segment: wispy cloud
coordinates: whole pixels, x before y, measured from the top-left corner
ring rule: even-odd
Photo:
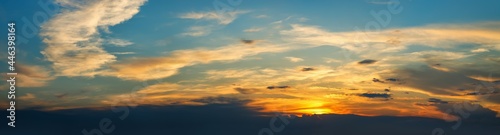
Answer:
[[[367,2],[371,4],[384,5],[395,4],[400,1],[390,0],[368,0]]]
[[[304,59],[296,57],[284,57],[291,62],[297,62],[304,61]]]
[[[212,27],[210,26],[192,26],[190,27],[189,27],[188,31],[181,34],[181,35],[188,36],[198,37],[201,36],[205,36],[211,33],[212,29]]]
[[[47,85],[50,81],[55,79],[56,78],[50,70],[41,66],[32,65],[20,64],[16,64],[16,70],[18,71],[18,75],[16,77],[18,81],[16,85],[20,87],[42,87]]]
[[[255,18],[269,18],[269,16],[267,15],[259,15],[255,16]]]
[[[288,47],[270,44],[266,44],[262,43],[251,46],[247,46],[243,44],[225,46],[214,49],[203,49],[179,50],[171,52],[169,56],[161,57],[139,58],[128,59],[124,61],[110,65],[110,69],[106,71],[103,75],[114,76],[125,79],[134,80],[146,80],[163,78],[171,76],[177,73],[179,69],[188,66],[199,64],[204,64],[219,61],[236,61],[248,56],[256,55],[261,53],[278,52],[289,50],[290,48]]]
[[[239,15],[244,14],[250,12],[241,10],[239,11],[230,11],[223,13],[225,14],[220,14],[214,11],[202,12],[192,12],[186,13],[179,15],[179,18],[187,19],[202,20],[216,21],[220,24],[225,25],[229,24],[235,20]]]
[[[144,4],[145,0],[107,0],[103,1],[86,1],[82,2],[68,1],[56,1],[65,9],[42,26],[40,35],[47,46],[42,52],[48,61],[52,62],[54,71],[59,75],[66,76],[91,76],[95,75],[95,71],[99,69],[104,65],[114,62],[116,57],[104,50],[101,46],[98,29],[116,25],[129,19],[139,12],[139,7]]]
[[[262,28],[248,28],[250,29],[245,29],[244,32],[258,32],[262,30]]]
[[[132,54],[137,54],[134,52],[111,52],[111,54],[123,55]]]
[[[106,40],[107,44],[109,44],[122,47],[125,46],[131,45],[134,43],[127,40],[122,39],[118,39],[114,38],[116,39],[108,39]]]
[[[284,30],[280,32],[283,35],[288,37],[290,41],[297,43],[312,45],[329,45],[338,47],[357,52],[372,50],[383,45],[383,50],[379,49],[378,53],[384,53],[390,51],[396,51],[404,49],[403,47],[411,45],[421,45],[444,48],[463,43],[474,43],[482,45],[482,47],[492,49],[499,49],[495,45],[500,44],[500,31],[493,29],[488,29],[500,26],[500,23],[478,23],[474,24],[464,24],[460,25],[454,24],[449,24],[431,25],[419,27],[391,29],[369,32],[358,31],[346,32],[331,32],[316,26],[308,26],[296,24],[291,25],[292,29],[288,30]]]
[[[489,50],[484,48],[479,48],[477,49],[471,50],[471,52],[476,53],[489,52]]]
[[[20,99],[25,100],[31,100],[36,98],[36,96],[35,95],[31,93],[27,93],[27,94],[20,97]]]

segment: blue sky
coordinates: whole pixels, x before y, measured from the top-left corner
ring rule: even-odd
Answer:
[[[499,88],[500,14],[499,1],[444,0],[440,1],[418,0],[385,1],[379,0],[355,0],[306,2],[297,0],[255,1],[243,0],[232,5],[226,1],[162,1],[158,0],[102,2],[98,1],[75,2],[71,0],[51,1],[60,9],[54,14],[49,14],[36,2],[30,3],[10,0],[0,2],[0,14],[2,23],[16,22],[20,36],[27,37],[22,28],[28,26],[23,17],[33,24],[33,15],[46,14],[48,19],[36,18],[45,21],[35,28],[36,32],[27,44],[18,44],[17,65],[20,73],[19,80],[21,108],[39,108],[43,110],[55,110],[75,108],[96,108],[123,101],[141,105],[170,105],[174,104],[203,105],[197,99],[211,97],[227,97],[252,101],[245,106],[263,108],[262,112],[269,112],[273,109],[286,107],[285,112],[293,114],[353,114],[364,115],[417,116],[447,119],[457,119],[453,116],[442,117],[445,113],[438,107],[444,103],[431,99],[439,99],[450,104],[472,102],[494,111],[500,111],[500,96],[494,91],[485,91]],[[219,12],[213,5],[218,2],[226,4],[229,10]],[[388,13],[390,20],[385,16],[380,18],[372,14]],[[381,29],[366,29],[367,25],[378,25]],[[396,13],[389,11],[393,5],[401,11]],[[268,89],[269,86],[287,86],[286,88]],[[1,44],[5,44],[7,39],[1,38]],[[378,19],[387,22],[385,27]],[[3,82],[2,91],[7,88]]]

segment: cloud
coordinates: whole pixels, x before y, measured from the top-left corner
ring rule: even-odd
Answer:
[[[449,102],[448,101],[444,101],[440,99],[436,98],[430,98],[429,97],[428,102],[438,104],[448,104]]]
[[[269,16],[267,15],[259,15],[255,16],[255,18],[269,18]]]
[[[229,70],[225,70],[221,71],[215,70],[209,70],[205,72],[208,76],[207,78],[210,79],[214,80],[224,78],[242,78],[256,73],[257,72],[251,69],[241,70],[231,69]]]
[[[143,89],[140,90],[136,93],[141,94],[158,94],[172,91],[177,90],[178,90],[182,87],[181,86],[177,84],[167,83],[162,83],[160,84],[152,85]]]
[[[304,59],[296,57],[284,57],[291,62],[299,62],[304,61]]]
[[[388,5],[395,4],[399,3],[399,1],[391,0],[368,0],[370,1],[366,1],[371,4],[384,5]]]
[[[298,17],[298,21],[301,22],[305,22],[309,20],[309,19],[304,17],[300,17],[299,19]]]
[[[237,98],[231,97],[217,96],[213,97],[214,96],[210,97],[206,97],[198,99],[195,99],[191,101],[198,102],[208,104],[241,104],[246,102],[248,101],[243,101]]]
[[[32,65],[18,64],[16,62],[16,69],[18,73],[16,77],[17,83],[16,85],[20,87],[42,87],[47,85],[49,81],[53,80],[57,77],[54,77],[50,70],[47,69],[41,66]]]
[[[67,97],[69,94],[67,93],[61,93],[59,94],[55,94],[54,96],[60,99]]]
[[[373,63],[377,62],[377,60],[365,59],[366,60],[359,61],[358,64],[373,64]]]
[[[25,100],[31,100],[36,98],[36,96],[35,95],[31,93],[27,93],[26,95],[19,97],[20,99]]]
[[[374,78],[373,77],[372,81],[375,82],[385,83],[385,81],[381,81],[380,79]]]
[[[386,93],[362,93],[357,95],[361,97],[374,98],[383,98],[387,99],[391,97],[391,95]]]
[[[338,63],[343,62],[341,60],[330,58],[324,58],[325,62],[328,63]]]
[[[284,85],[280,86],[268,86],[267,89],[281,89],[292,88],[289,86]]]
[[[53,63],[52,67],[57,74],[63,76],[92,76],[96,74],[95,71],[103,67],[103,65],[114,62],[116,57],[110,54],[101,47],[102,43],[99,37],[99,28],[105,28],[119,24],[131,18],[139,12],[139,7],[146,2],[143,0],[107,0],[103,1],[85,1],[81,2],[71,1],[55,1],[62,6],[63,10],[41,26],[41,30],[40,35],[47,47],[41,52],[47,60]]]
[[[127,40],[121,39],[107,39],[106,42],[107,40],[107,44],[109,44],[122,47],[125,46],[131,45],[134,43]]]
[[[455,90],[465,87],[467,86],[463,84],[469,84],[477,81],[473,79],[466,76],[459,72],[446,72],[435,69],[425,65],[414,68],[402,68],[393,70],[391,76],[396,75],[400,78],[405,78],[405,83],[401,85],[405,86],[420,89],[431,93],[443,95],[464,95]],[[472,87],[471,85],[466,87]]]
[[[181,35],[188,36],[198,37],[201,36],[205,36],[211,33],[212,29],[212,27],[210,26],[192,26],[190,27],[189,27],[188,31],[181,34]]]
[[[137,54],[134,52],[111,52],[111,54],[123,55],[132,54]]]
[[[370,52],[377,48],[377,53],[383,53],[403,50],[406,46],[415,45],[419,45],[430,46],[438,48],[444,48],[463,43],[472,43],[481,45],[482,47],[494,49],[499,49],[496,45],[500,44],[500,31],[494,28],[500,27],[500,23],[496,22],[488,22],[486,23],[460,24],[445,24],[431,25],[416,27],[392,29],[388,29],[377,31],[369,31],[331,32],[316,26],[309,26],[297,24],[291,24],[292,29],[280,31],[283,36],[291,42],[299,44],[322,46],[324,45],[335,46],[355,52]]]
[[[483,107],[482,105],[468,102],[456,102],[458,103],[440,104],[435,104],[435,105],[438,109],[439,110],[450,115],[452,115],[458,118],[461,118],[457,120],[463,121],[478,122],[478,121],[487,122],[492,122],[496,119],[496,115],[499,113],[487,108]],[[466,112],[468,113],[459,112],[461,111],[455,111],[459,108],[461,108],[461,110]]]
[[[171,52],[169,56],[142,58],[135,58],[127,59],[118,63],[114,63],[110,65],[110,69],[103,73],[104,76],[115,76],[119,78],[130,80],[138,80],[140,81],[145,80],[165,78],[173,75],[177,73],[179,69],[188,66],[199,64],[205,64],[218,61],[223,62],[228,62],[242,59],[244,57],[256,55],[261,53],[280,52],[288,50],[291,48],[277,45],[265,44],[261,44],[253,46],[248,46],[241,44],[233,45],[225,46],[214,49],[205,49],[201,48],[188,50],[178,50]]]
[[[479,48],[477,49],[471,50],[471,52],[476,53],[489,52],[489,50],[484,48]]]
[[[248,28],[250,29],[245,29],[244,32],[258,32],[262,30],[262,28]]]
[[[384,80],[387,80],[385,81],[395,82],[400,81],[400,79],[394,78],[388,78]]]
[[[241,43],[248,44],[253,44],[257,41],[255,40],[249,40],[244,39],[240,40]]]
[[[410,53],[410,55],[413,55],[417,57],[425,59],[426,61],[430,61],[435,62],[447,60],[453,60],[465,58],[470,56],[472,55],[467,55],[463,53],[458,52],[440,51],[435,51],[431,50],[433,51],[423,51]]]
[[[211,12],[192,12],[186,13],[179,15],[179,18],[188,19],[201,20],[218,21],[219,24],[224,25],[230,24],[232,22],[238,17],[238,15],[247,13],[250,11],[228,11],[223,13],[225,14],[220,14],[214,11],[209,11]]]
[[[312,71],[317,69],[309,67],[305,67],[300,70],[302,71]]]
[[[257,93],[261,91],[260,89],[250,88],[244,88],[238,87],[233,89],[235,90],[242,94],[253,94]]]

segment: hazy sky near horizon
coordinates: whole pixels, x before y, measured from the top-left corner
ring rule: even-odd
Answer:
[[[10,0],[0,2],[1,22],[16,22],[20,36],[33,35],[17,46],[18,94],[19,108],[32,108],[46,110],[105,107],[119,103],[138,105],[203,105],[213,103],[227,103],[233,100],[249,101],[244,105],[264,112],[281,111],[293,114],[352,114],[370,116],[418,116],[451,120],[457,118],[445,112],[455,105],[478,104],[482,110],[496,112],[500,111],[500,8],[500,1],[486,0],[481,2],[465,0],[405,0],[395,1],[373,0],[311,1],[215,0],[204,1],[158,0],[111,0],[78,2],[74,0],[56,0],[58,11],[44,17],[33,17],[40,13],[48,13],[38,4]],[[7,92],[7,84],[3,81],[0,92]],[[2,97],[0,105],[6,106],[6,99]],[[39,27],[35,21],[45,20]],[[5,45],[7,40],[2,38],[0,44]],[[33,26],[24,32],[22,27]]]

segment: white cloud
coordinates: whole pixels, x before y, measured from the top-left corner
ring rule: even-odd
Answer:
[[[134,43],[127,40],[121,39],[107,39],[107,41],[106,39],[107,43],[113,45],[122,47],[125,46],[131,45]]]
[[[123,55],[130,54],[137,54],[134,52],[112,52],[111,54]]]
[[[245,29],[244,32],[258,32],[262,30],[262,28],[248,28],[250,29]]]
[[[284,57],[291,62],[297,62],[304,61],[304,59],[296,57]]]
[[[281,24],[285,21],[289,21],[287,20],[291,19],[292,16],[288,16],[287,18],[270,23],[273,24]]]
[[[489,50],[484,48],[479,48],[477,49],[471,50],[471,52],[476,53],[489,52]]]
[[[219,24],[225,25],[229,24],[235,20],[238,16],[238,15],[247,13],[250,11],[232,11],[224,12],[224,14],[220,14],[214,11],[209,11],[211,12],[194,12],[186,13],[179,15],[179,18],[188,19],[203,20],[218,21]]]
[[[343,62],[337,59],[329,58],[328,58],[324,58],[325,62],[328,63],[338,63]]]
[[[267,15],[257,15],[259,16],[255,16],[255,18],[269,18],[269,16]]]
[[[188,30],[187,32],[181,34],[181,35],[186,36],[191,36],[196,37],[201,36],[205,36],[211,33],[212,29],[212,27],[208,26],[191,26]]]
[[[493,29],[487,29],[491,27],[499,27],[500,23],[476,23],[478,24],[456,25],[432,25],[420,27],[392,29],[370,32],[357,31],[347,32],[331,32],[315,26],[307,26],[296,24],[291,25],[292,29],[279,32],[283,35],[287,36],[290,41],[297,43],[312,45],[328,45],[335,46],[356,52],[372,50],[378,48],[383,48],[387,51],[376,51],[382,53],[389,51],[395,51],[404,49],[404,46],[413,45],[423,45],[444,48],[461,43],[475,43],[483,45],[485,47],[491,47],[491,45],[500,44],[500,31]]]
[[[45,23],[41,28],[40,35],[47,46],[41,53],[45,56],[47,60],[53,63],[52,67],[58,75],[67,76],[92,76],[96,74],[96,70],[100,69],[104,65],[114,62],[116,57],[103,49],[101,41],[99,37],[99,28],[106,30],[105,28],[119,24],[131,18],[139,12],[139,7],[144,4],[145,0],[114,0],[92,1],[77,1],[61,0],[56,2],[62,6],[62,12],[56,15],[50,20]]]
[[[414,52],[409,54],[422,58],[436,61],[445,60],[452,60],[461,59],[470,56],[459,52],[438,51],[437,51],[422,51],[418,52]]]

